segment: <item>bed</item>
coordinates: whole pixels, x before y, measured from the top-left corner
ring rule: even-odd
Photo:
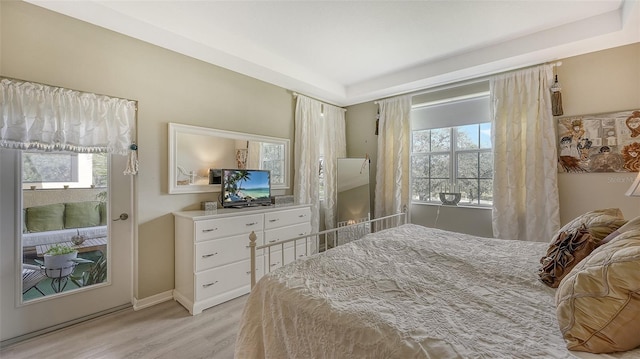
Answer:
[[[569,351],[558,327],[554,297],[555,290],[544,285],[537,277],[541,257],[550,243],[529,242],[483,238],[409,224],[368,234],[361,239],[297,261],[264,276],[251,291],[243,313],[235,349],[235,358],[576,358],[640,358],[640,349],[612,354],[597,354]]]

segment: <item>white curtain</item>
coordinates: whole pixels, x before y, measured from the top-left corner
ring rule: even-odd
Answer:
[[[294,184],[294,198],[296,202],[310,204],[312,212],[311,218],[312,232],[318,231],[319,225],[319,166],[321,138],[319,135],[321,127],[321,122],[322,104],[319,102],[299,94],[296,99],[295,120],[295,134],[294,155],[295,161]]]
[[[128,100],[93,94],[28,82],[3,78],[1,82],[0,107],[0,147],[20,149],[36,149],[48,151],[103,152],[130,156],[129,165],[135,168],[128,168],[125,172],[132,173],[137,172],[137,160],[135,153],[137,148],[134,144],[135,130],[136,102]]]
[[[322,208],[324,216],[325,229],[330,229],[336,227],[337,207],[337,159],[346,157],[346,141],[345,118],[345,110],[341,108],[325,104],[323,104],[322,139],[321,151],[323,155],[324,171],[324,185],[325,195],[322,204]]]
[[[319,191],[320,187],[319,172],[319,161],[322,153],[324,161],[324,179],[325,197],[321,206],[325,219],[324,223],[327,228],[335,227],[336,207],[336,200],[337,158],[346,156],[346,142],[344,109],[323,103],[301,95],[297,95],[295,118],[295,142],[294,151],[295,163],[294,196],[295,200],[301,203],[308,203],[312,205],[312,231],[319,231],[320,205]]]
[[[549,241],[560,226],[558,189],[557,184],[557,155],[555,129],[551,103],[550,88],[553,74],[551,65],[542,65],[536,67],[495,76],[490,81],[490,92],[492,115],[492,135],[494,159],[493,198],[493,235],[498,238],[526,240],[531,241]]]
[[[378,101],[379,108],[378,139],[375,196],[375,205],[374,209],[375,217],[378,218],[408,210],[409,205],[410,155],[410,127],[411,95],[406,95]]]

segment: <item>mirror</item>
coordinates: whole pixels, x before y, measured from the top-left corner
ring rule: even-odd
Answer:
[[[234,132],[181,124],[169,123],[169,186],[168,190],[169,194],[186,193],[220,192],[220,174],[210,169],[262,169],[271,171],[271,189],[289,189],[289,139],[279,138]]]
[[[337,168],[337,199],[338,215],[337,220],[339,226],[357,223],[369,219],[370,215],[369,165],[369,158],[339,158]]]

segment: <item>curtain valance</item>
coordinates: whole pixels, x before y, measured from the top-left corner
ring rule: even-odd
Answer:
[[[96,152],[105,152],[122,155],[129,155],[135,140],[135,130],[136,102],[128,100],[28,82],[3,78],[1,82],[0,107],[0,147],[19,149],[36,149],[49,151]]]

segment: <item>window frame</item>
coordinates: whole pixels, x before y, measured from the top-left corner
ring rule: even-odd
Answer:
[[[487,172],[483,170],[481,159],[483,154],[493,154],[493,143],[489,142],[487,147],[486,136],[484,141],[481,133],[488,127],[489,131],[493,131],[489,111],[489,97],[488,92],[474,94],[415,105],[412,110],[411,148],[410,171],[410,203],[415,204],[441,205],[442,203],[435,193],[444,192],[461,192],[459,186],[464,182],[473,181],[474,187],[479,193],[472,203],[458,203],[462,207],[486,208],[493,206],[493,201],[483,200],[480,196],[483,180],[493,181],[493,161],[491,161],[491,177],[483,177]],[[432,132],[428,132],[428,151],[415,152],[415,132],[447,129],[449,138],[449,146],[447,150],[440,150],[432,151]],[[476,148],[458,148],[458,134],[464,126],[477,125],[478,136]],[[476,154],[478,161],[475,173],[476,177],[460,178],[460,156],[465,154]],[[448,167],[448,178],[432,177],[433,164],[432,159],[434,155],[445,155],[449,156]],[[425,162],[429,172],[421,176],[414,175],[416,160],[421,157]],[[427,188],[423,196],[414,196],[415,183],[417,179],[426,180]],[[439,182],[445,182],[445,191],[436,191],[438,184],[433,183],[434,179]],[[455,185],[452,189],[451,184]]]

